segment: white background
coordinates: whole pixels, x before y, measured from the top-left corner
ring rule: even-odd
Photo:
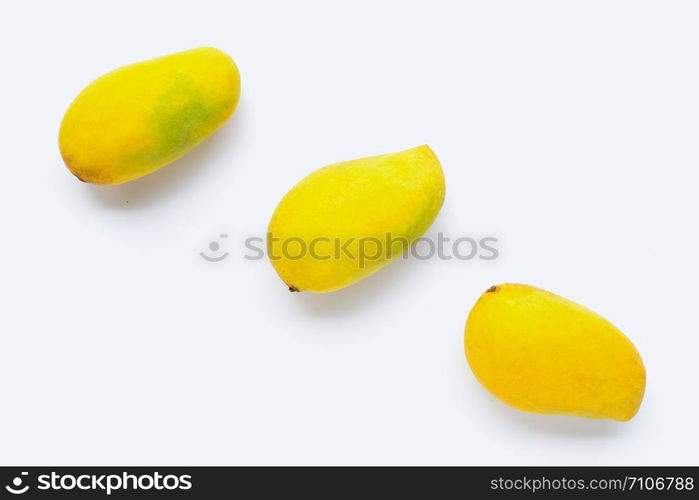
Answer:
[[[697,382],[699,378],[697,188],[699,121],[699,4],[690,1],[272,2],[12,2],[0,19],[2,128],[0,323],[0,462],[7,464],[697,464]],[[498,236],[499,261],[401,261],[353,287],[329,295],[289,294],[266,260],[245,261],[244,238],[264,235],[270,215],[282,195],[307,173],[328,163],[405,149],[427,142],[442,160],[447,180],[446,204],[429,234]],[[628,423],[525,414],[500,404],[477,384],[464,359],[462,339],[466,313],[485,289],[504,280],[531,283],[576,300],[610,319],[633,340],[645,360],[649,383],[640,413]],[[242,76],[242,97],[235,115],[213,138],[172,166],[127,185],[105,188],[80,183],[64,168],[57,147],[58,126],[69,103],[89,81],[121,65],[204,45],[219,47],[237,60]],[[206,263],[198,254],[223,232],[229,257],[218,264]]]

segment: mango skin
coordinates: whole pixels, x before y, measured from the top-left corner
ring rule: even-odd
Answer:
[[[59,132],[59,146],[64,162],[71,172],[82,181],[103,185],[120,184],[146,175],[174,161],[193,148],[225,123],[234,111],[240,95],[240,76],[234,61],[226,54],[214,48],[198,48],[122,67],[99,78],[86,87],[76,98],[65,113]]]
[[[581,417],[627,421],[637,413],[644,394],[646,375],[641,357],[629,339],[610,323],[589,309],[562,297],[531,286],[520,284],[502,284],[490,288],[471,310],[465,328],[465,349],[468,362],[474,374],[485,388],[504,403],[527,412],[570,415]]]
[[[318,293],[332,292],[348,286],[372,274],[402,255],[429,228],[441,209],[445,194],[445,180],[439,160],[427,145],[401,152],[337,163],[319,169],[302,180],[281,200],[271,219],[268,230],[268,254],[277,273],[292,291],[306,291]],[[299,237],[308,247],[315,240],[314,256],[310,251],[301,259],[284,257],[284,241]],[[376,238],[385,243],[387,232],[396,240],[380,246],[364,240],[365,254],[378,257],[363,262],[359,260],[360,238]],[[356,259],[348,258],[334,247],[336,241],[340,241]],[[301,253],[302,248],[300,243],[295,247],[289,244],[287,254],[293,257]]]

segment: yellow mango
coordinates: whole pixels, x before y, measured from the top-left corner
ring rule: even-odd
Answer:
[[[589,309],[562,297],[531,286],[520,284],[503,284],[492,287],[482,295],[469,314],[465,329],[465,349],[468,362],[473,372],[482,385],[502,402],[526,412],[569,415],[582,417],[628,421],[637,413],[643,397],[645,386],[645,369],[639,354],[630,340],[609,322]]]
[[[226,54],[214,48],[198,48],[122,67],[99,78],[86,87],[74,100],[64,116],[59,133],[59,148],[64,161],[71,172],[82,181],[104,185],[120,184],[146,175],[174,161],[193,148],[224,124],[236,107],[240,92],[240,76],[234,61]]]
[[[402,255],[430,226],[441,209],[445,194],[445,181],[439,160],[428,146],[420,146],[406,151],[332,164],[311,173],[286,194],[277,207],[271,219],[268,230],[268,255],[277,273],[292,291],[331,292],[348,286],[370,275]]]

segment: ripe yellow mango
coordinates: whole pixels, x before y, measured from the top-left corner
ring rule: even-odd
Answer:
[[[368,276],[402,255],[418,239],[426,232],[440,211],[445,196],[445,181],[439,160],[428,146],[420,146],[406,151],[332,164],[311,173],[286,194],[277,207],[269,224],[267,245],[268,255],[278,274],[292,291],[331,292],[348,286]]]
[[[629,421],[638,411],[645,390],[645,369],[639,354],[630,340],[609,322],[592,311],[565,298],[531,286],[520,284],[502,284],[491,288],[482,295],[469,314],[465,329],[465,348],[467,360],[474,374],[485,388],[504,403],[524,411],[623,421]]]
[[[232,114],[238,102],[240,91],[240,76],[234,61],[226,54],[214,48],[198,48],[122,67],[99,78],[86,87],[75,99],[64,116],[59,133],[59,148],[65,164],[76,177],[86,182],[105,185],[118,184],[144,176],[176,160],[217,130]]]

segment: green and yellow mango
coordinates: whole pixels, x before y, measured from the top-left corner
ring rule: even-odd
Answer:
[[[445,180],[439,160],[428,146],[422,145],[405,151],[336,163],[312,172],[287,193],[278,205],[271,219],[268,230],[268,254],[277,273],[292,291],[331,292],[348,286],[372,274],[404,254],[429,228],[441,209],[445,194]]]
[[[228,55],[214,48],[198,48],[122,67],[99,78],[87,86],[75,99],[65,114],[59,131],[59,146],[64,162],[74,175],[85,182],[104,185],[120,184],[146,175],[174,161],[196,146],[224,124],[234,111],[240,95],[240,76],[235,63]]]

